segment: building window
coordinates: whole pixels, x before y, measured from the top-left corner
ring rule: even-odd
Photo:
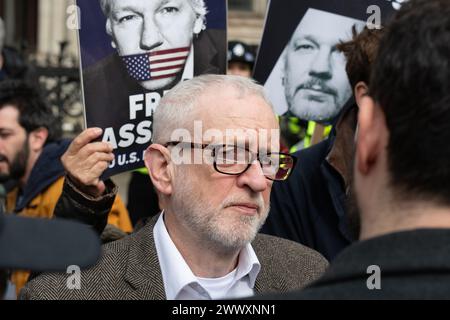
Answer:
[[[4,21],[6,32],[6,37],[5,42],[6,44],[14,47],[23,53],[26,51],[34,51],[37,43],[37,24],[38,4],[38,0],[0,0],[0,17],[2,17]]]

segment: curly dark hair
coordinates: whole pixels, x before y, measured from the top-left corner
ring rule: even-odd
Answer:
[[[343,52],[347,59],[346,70],[352,88],[354,88],[358,82],[363,81],[368,85],[370,84],[370,78],[373,64],[377,54],[380,41],[386,30],[386,28],[378,29],[370,29],[366,27],[358,34],[355,24],[352,28],[352,39],[346,42],[343,42],[337,45],[337,49],[342,52]]]
[[[54,142],[61,138],[62,133],[60,124],[57,118],[53,113],[49,105],[45,102],[38,89],[30,85],[23,81],[17,80],[7,80],[0,83],[0,109],[8,105],[17,108],[19,112],[19,124],[29,133],[39,128],[43,127],[48,130],[48,137],[46,143]]]
[[[389,131],[388,162],[391,181],[395,193],[406,200],[415,199],[431,200],[450,206],[450,0],[411,0],[404,4],[391,23],[387,32],[381,41],[378,55],[374,65],[370,86],[370,94],[381,107],[385,115]]]

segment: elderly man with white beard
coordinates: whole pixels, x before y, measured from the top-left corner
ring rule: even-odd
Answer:
[[[291,155],[279,153],[278,123],[269,102],[264,95],[262,87],[243,77],[231,76],[205,75],[179,84],[163,98],[155,113],[154,142],[146,151],[145,162],[158,195],[162,212],[130,236],[104,246],[102,258],[96,267],[82,272],[81,290],[67,290],[65,274],[45,274],[31,281],[21,294],[23,299],[222,299],[248,297],[258,293],[283,292],[303,287],[318,277],[327,266],[326,260],[316,252],[297,243],[257,233],[269,213],[270,193],[273,181],[287,179],[296,161]],[[93,207],[99,209],[104,197],[113,197],[114,193],[99,178],[113,157],[111,146],[100,142],[91,142],[101,135],[101,130],[88,129],[75,140],[63,158],[72,186],[67,186],[60,200],[64,204],[58,208],[68,210],[67,202],[73,204],[70,210]]]

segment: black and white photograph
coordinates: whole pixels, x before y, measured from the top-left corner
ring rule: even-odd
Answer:
[[[351,96],[352,92],[345,68],[346,64],[344,55],[336,50],[336,45],[341,41],[345,41],[351,39],[351,27],[356,24],[358,31],[363,28],[365,22],[354,19],[315,9],[309,9],[299,24],[265,84],[266,91],[281,114],[294,116],[304,120],[324,122],[329,121],[335,117]]]
[[[201,74],[224,74],[226,66],[226,4],[203,0],[144,0],[78,0],[81,16],[80,42],[86,123],[87,127],[99,127],[105,130],[103,140],[111,143],[115,147],[116,161],[111,167],[107,175],[132,167],[142,166],[142,152],[146,149],[151,138],[152,114],[162,96],[175,85],[180,82]]]
[[[273,104],[277,115],[289,117],[294,117],[307,121],[314,121],[327,124],[332,122],[352,95],[352,91],[346,72],[346,61],[345,56],[335,48],[340,43],[351,39],[353,25],[358,32],[363,29],[369,16],[366,11],[370,4],[366,1],[337,2],[333,1],[307,1],[271,1],[265,26],[264,34],[255,69],[255,78],[264,84],[266,93]]]

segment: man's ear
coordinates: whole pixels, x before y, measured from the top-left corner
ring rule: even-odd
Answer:
[[[369,89],[366,83],[362,81],[361,81],[357,83],[354,89],[354,94],[356,102],[357,105],[360,106],[360,104],[364,103],[363,100],[364,98],[368,97],[369,91]]]
[[[112,36],[112,32],[111,21],[109,17],[106,22],[106,33],[110,36]]]
[[[164,146],[157,144],[153,144],[146,150],[145,155],[145,164],[149,172],[150,177],[154,186],[161,194],[166,195],[172,195],[172,168],[170,159],[170,155],[168,151]]]
[[[358,128],[356,146],[356,153],[357,169],[363,176],[372,172],[373,167],[377,165],[380,160],[380,156],[384,151],[388,143],[388,136],[389,136],[384,113],[381,108],[367,93],[365,96],[361,97],[360,101],[358,104],[359,108],[358,119]]]
[[[113,35],[111,24],[111,20],[109,17],[106,22],[106,32],[112,39],[111,44],[112,48],[117,49],[117,47],[116,43],[114,39],[115,39]]]
[[[36,129],[30,133],[28,138],[29,140],[29,144],[30,150],[34,151],[35,152],[40,152],[44,147],[48,137],[48,131],[45,127],[41,127],[37,129]]]
[[[204,25],[204,21],[203,18],[199,17],[198,16],[195,22],[194,21],[193,33],[197,35],[203,30],[205,29]]]

